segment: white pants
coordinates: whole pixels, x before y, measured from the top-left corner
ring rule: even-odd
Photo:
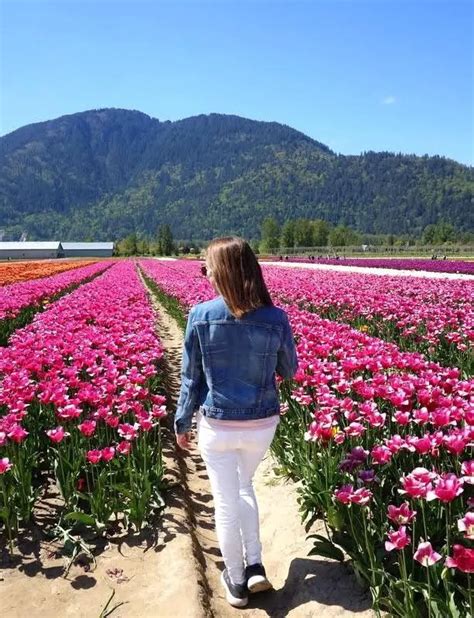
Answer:
[[[272,441],[279,418],[268,419],[260,426],[253,421],[232,422],[232,428],[225,427],[225,421],[216,422],[198,414],[198,445],[208,473],[215,506],[215,525],[220,549],[231,580],[236,584],[245,582],[244,558],[247,565],[262,563],[258,507],[252,482],[256,470]]]

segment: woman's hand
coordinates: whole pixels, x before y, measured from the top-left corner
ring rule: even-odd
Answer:
[[[192,436],[191,432],[187,432],[180,434],[176,434],[176,441],[177,443],[180,448],[185,450],[189,449],[191,442],[191,436]]]

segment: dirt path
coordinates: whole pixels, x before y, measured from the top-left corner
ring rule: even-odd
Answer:
[[[195,448],[183,461],[186,471],[186,484],[192,501],[193,513],[192,517],[199,549],[210,598],[210,612],[218,618],[236,616],[242,612],[249,617],[270,616],[276,618],[288,616],[300,617],[321,616],[328,617],[357,615],[365,618],[373,615],[368,596],[360,590],[354,577],[344,565],[331,561],[306,557],[312,545],[305,540],[306,534],[301,524],[297,506],[296,486],[278,480],[272,472],[273,464],[270,456],[263,462],[256,475],[255,488],[259,501],[265,564],[274,584],[275,592],[255,595],[251,597],[249,605],[245,610],[236,610],[229,606],[225,600],[220,583],[220,573],[223,566],[214,529],[213,503],[205,467]],[[160,337],[170,358],[171,383],[179,387],[181,354],[183,335],[172,318],[158,304]]]

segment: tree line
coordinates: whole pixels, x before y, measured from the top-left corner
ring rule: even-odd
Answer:
[[[365,234],[344,225],[334,225],[321,219],[301,219],[287,220],[280,226],[275,218],[269,217],[262,222],[259,238],[250,238],[249,242],[256,253],[269,253],[281,250],[292,250],[300,248],[332,247],[337,248],[362,245],[375,246],[383,245],[387,246],[426,245],[438,246],[449,244],[474,244],[474,234],[457,230],[450,224],[443,221],[427,226],[421,236],[385,234]],[[207,241],[175,241],[171,228],[166,224],[160,226],[153,237],[143,237],[134,232],[116,243],[116,254],[120,256],[147,255],[166,256],[186,254],[198,255],[205,246]]]
[[[474,233],[458,231],[452,224],[443,221],[433,224],[427,225],[421,235],[399,234],[365,234],[346,225],[334,225],[322,219],[301,219],[287,220],[280,226],[276,219],[268,216],[262,223],[260,230],[260,241],[253,246],[258,246],[259,253],[273,252],[279,249],[289,249],[319,247],[344,247],[362,245],[378,245],[399,246],[408,244],[441,245],[448,243],[455,244],[474,244]]]

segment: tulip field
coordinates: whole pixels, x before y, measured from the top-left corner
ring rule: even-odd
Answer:
[[[370,588],[375,610],[414,618],[474,615],[472,576],[474,570],[474,381],[473,377],[474,281],[331,272],[263,265],[264,275],[275,303],[287,310],[297,344],[299,368],[293,381],[279,382],[282,418],[272,447],[279,473],[299,482],[301,514],[313,543],[312,554],[349,561],[357,576]],[[190,306],[216,296],[197,261],[145,259],[102,261],[36,279],[0,286],[0,335],[4,331],[0,361],[0,522],[12,552],[18,532],[35,519],[35,507],[53,486],[59,497],[55,516],[61,528],[94,529],[100,533],[113,521],[132,530],[140,530],[163,505],[162,422],[167,413],[161,358],[165,352],[156,333],[151,300],[153,293],[182,326]],[[327,535],[312,534],[315,519],[323,519]]]
[[[131,260],[112,264],[105,262],[60,275],[61,280],[41,280],[48,295],[71,283],[71,276],[91,278],[91,268],[96,276],[41,310],[28,325],[15,331],[1,350],[0,373],[0,514],[11,548],[17,530],[33,520],[35,506],[53,482],[62,499],[56,518],[64,525],[81,524],[103,530],[112,517],[139,530],[151,513],[162,506],[161,489],[163,472],[160,419],[166,415],[165,398],[161,393],[159,365],[163,350],[154,330],[154,318],[149,297]],[[38,302],[37,281],[30,283],[31,302]],[[17,296],[22,304],[27,295],[22,293]],[[28,286],[28,282],[16,285]]]
[[[263,271],[274,300],[287,310],[297,342],[299,369],[294,382],[280,384],[283,416],[273,448],[282,473],[301,482],[300,507],[309,532],[316,518],[324,518],[328,536],[313,535],[313,553],[341,560],[348,556],[357,575],[370,587],[375,608],[400,616],[473,616],[472,574],[474,570],[474,381],[472,377],[474,282],[316,272],[265,266]],[[144,260],[140,263],[145,273],[167,295],[175,299],[174,311],[186,312],[190,306],[215,296],[208,281],[200,275],[198,263]]]

